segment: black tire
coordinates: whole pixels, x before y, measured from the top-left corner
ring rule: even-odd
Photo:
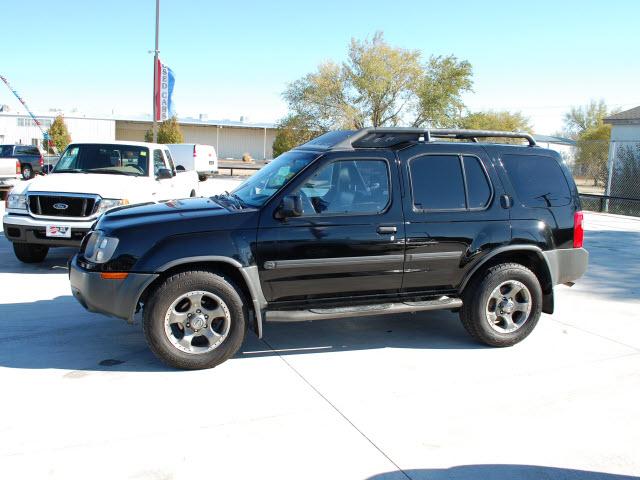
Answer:
[[[200,182],[202,182],[206,181],[208,177],[207,176],[203,174],[199,174],[198,177]]]
[[[158,358],[168,365],[175,368],[192,370],[212,368],[222,363],[234,355],[242,345],[246,333],[248,321],[248,313],[240,291],[231,280],[221,275],[206,271],[188,271],[170,276],[151,294],[144,308],[143,323],[143,329],[149,347]],[[172,344],[165,332],[165,316],[172,303],[182,295],[192,291],[203,291],[210,292],[218,296],[226,305],[229,311],[231,321],[228,334],[221,344],[212,350],[204,353],[190,353],[184,352]]]
[[[524,339],[532,332],[539,320],[542,308],[542,290],[538,279],[532,271],[522,265],[515,263],[505,263],[491,267],[471,281],[463,293],[463,305],[460,311],[460,318],[465,328],[473,338],[485,344],[496,347],[505,347],[515,345]],[[520,327],[513,331],[503,333],[496,330],[492,325],[487,313],[487,307],[492,293],[498,286],[509,281],[519,282],[525,285],[530,293],[531,311]]]
[[[34,177],[34,172],[31,166],[27,164],[23,165],[21,170],[22,176],[24,180],[28,180]]]
[[[13,247],[15,255],[19,260],[25,263],[39,263],[43,261],[46,257],[48,253],[49,248],[45,246],[32,244],[22,243],[13,243]]]

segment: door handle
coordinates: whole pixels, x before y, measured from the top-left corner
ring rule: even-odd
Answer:
[[[378,226],[377,231],[377,233],[382,234],[392,234],[397,232],[397,227],[395,226]]]

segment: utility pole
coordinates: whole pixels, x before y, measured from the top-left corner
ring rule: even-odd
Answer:
[[[156,12],[155,35],[155,43],[153,67],[154,76],[153,77],[153,121],[152,126],[153,138],[153,142],[157,144],[157,107],[158,85],[159,81],[158,76],[158,69],[157,67],[158,63],[159,45],[159,18],[160,0],[156,0]]]

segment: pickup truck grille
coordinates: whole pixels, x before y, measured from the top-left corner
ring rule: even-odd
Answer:
[[[95,206],[96,198],[92,197],[53,195],[29,195],[29,209],[32,214],[53,217],[74,217],[79,218],[91,216]]]

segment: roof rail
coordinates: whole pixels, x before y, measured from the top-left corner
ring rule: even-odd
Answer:
[[[533,136],[525,132],[514,132],[479,130],[451,129],[432,129],[410,128],[382,127],[375,128],[371,127],[359,130],[333,146],[334,149],[341,149],[388,147],[411,141],[421,141],[429,142],[436,138],[467,139],[477,143],[478,138],[517,138],[526,139],[531,147],[537,145]]]

